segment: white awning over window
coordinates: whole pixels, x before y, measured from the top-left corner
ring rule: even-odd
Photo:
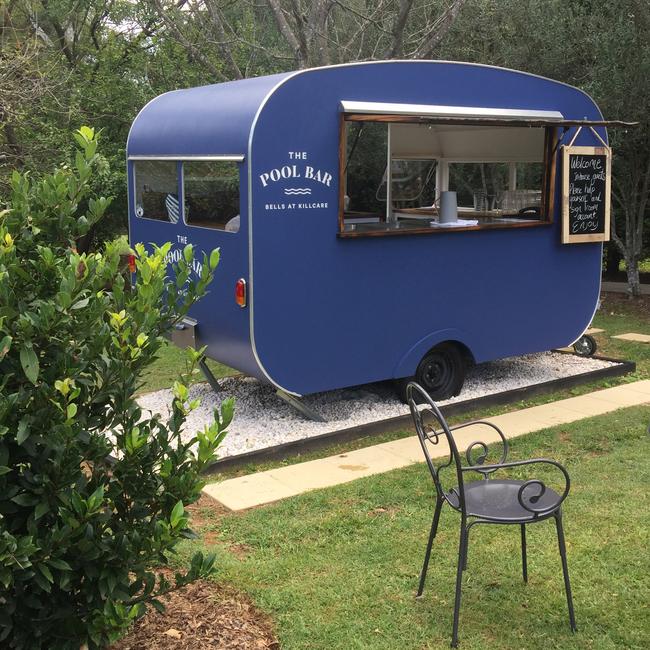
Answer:
[[[560,111],[477,107],[437,105],[374,102],[342,100],[341,106],[344,113],[416,116],[435,118],[483,118],[491,120],[505,119],[524,120],[562,121],[564,116]]]

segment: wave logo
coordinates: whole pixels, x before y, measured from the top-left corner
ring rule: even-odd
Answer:
[[[311,195],[313,191],[309,188],[284,188],[284,195]]]

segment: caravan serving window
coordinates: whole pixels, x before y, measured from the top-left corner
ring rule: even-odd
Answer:
[[[135,191],[135,213],[136,217],[178,223],[180,216],[178,170],[178,165],[177,161],[141,160],[134,163]]]
[[[341,189],[339,223],[341,235],[387,234],[530,226],[546,225],[552,221],[550,196],[553,192],[555,128],[547,125],[513,126],[492,121],[440,120],[391,115],[361,115],[349,114],[344,116],[341,147]],[[440,202],[450,198],[449,192],[455,193],[456,209],[441,215]]]
[[[185,204],[185,220],[188,225],[237,232],[240,226],[239,219],[240,206],[239,177],[239,166],[236,162],[228,161],[197,161],[183,163],[184,200]]]

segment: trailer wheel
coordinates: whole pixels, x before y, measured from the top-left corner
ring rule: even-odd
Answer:
[[[452,344],[442,344],[433,348],[422,360],[416,370],[415,379],[429,394],[433,400],[443,400],[459,394],[464,382],[466,366],[463,356],[458,347]]]
[[[423,358],[416,369],[415,376],[396,380],[396,390],[403,403],[407,403],[406,388],[409,382],[414,380],[418,383],[429,393],[433,400],[443,400],[459,394],[463,386],[468,363],[460,348],[452,343],[443,343],[430,350]]]
[[[596,353],[597,348],[597,344],[595,339],[591,335],[585,334],[579,340],[574,343],[573,347],[576,354],[580,356],[591,356]]]

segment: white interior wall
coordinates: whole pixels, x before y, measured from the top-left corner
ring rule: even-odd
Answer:
[[[542,162],[544,151],[544,128],[476,126],[431,124],[392,123],[391,128],[391,148],[393,158],[423,158],[462,162]]]

